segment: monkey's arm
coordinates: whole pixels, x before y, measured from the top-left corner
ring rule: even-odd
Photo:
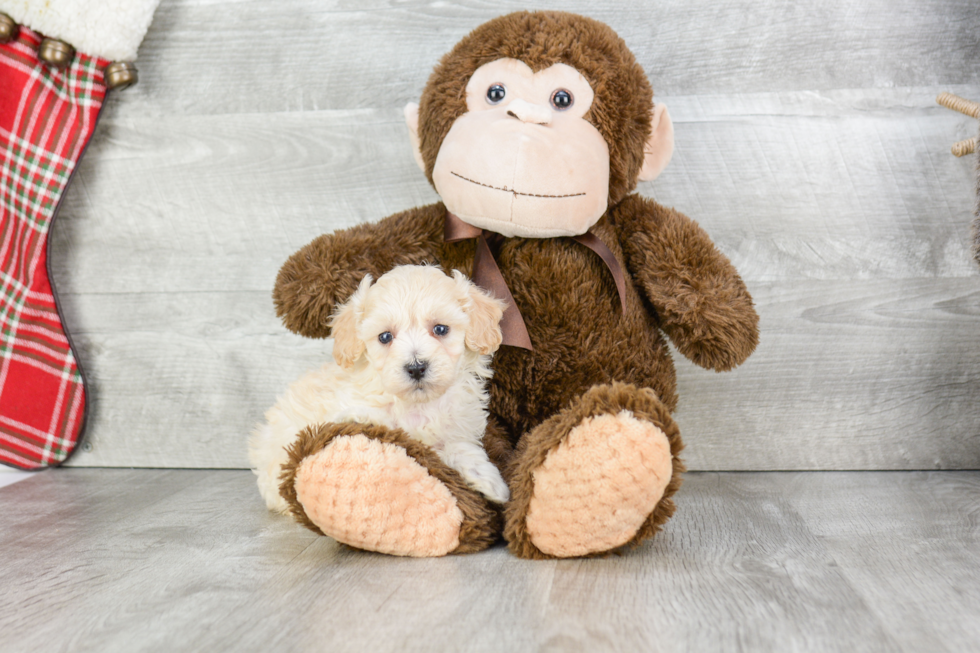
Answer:
[[[617,207],[614,218],[624,252],[628,269],[656,310],[661,327],[682,354],[701,367],[721,371],[729,370],[742,363],[754,350],[758,342],[758,317],[746,286],[728,259],[717,249],[708,236],[693,220],[678,212],[633,194]]]
[[[443,244],[443,225],[445,210],[442,204],[435,204],[392,215],[376,223],[358,225],[351,228],[320,236],[292,255],[280,269],[273,291],[273,298],[277,314],[289,330],[307,337],[322,338],[331,336],[328,321],[336,306],[351,296],[366,273],[377,278],[395,266],[407,264],[438,263],[440,248]]]

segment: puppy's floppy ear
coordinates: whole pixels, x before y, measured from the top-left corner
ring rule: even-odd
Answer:
[[[465,336],[465,347],[483,354],[489,354],[495,352],[499,347],[502,341],[502,334],[500,324],[505,304],[471,282],[459,270],[453,270],[453,276],[457,284],[465,294],[464,308],[470,319],[470,324]]]
[[[365,350],[365,346],[362,340],[357,336],[357,327],[363,315],[363,306],[365,297],[373,279],[369,273],[361,281],[358,288],[345,304],[339,306],[331,319],[330,324],[334,341],[333,356],[335,361],[342,367],[350,369]]]

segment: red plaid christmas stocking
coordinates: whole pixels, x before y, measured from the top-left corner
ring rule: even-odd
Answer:
[[[64,70],[57,70],[38,59],[39,35],[22,26],[16,39],[0,46],[0,461],[26,470],[61,464],[78,445],[84,421],[85,395],[82,375],[61,318],[47,269],[48,234],[60,201],[93,130],[106,93],[102,70],[109,61],[78,53]]]

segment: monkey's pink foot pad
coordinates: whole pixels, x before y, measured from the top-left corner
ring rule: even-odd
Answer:
[[[295,485],[297,497],[308,517],[325,534],[353,547],[394,555],[419,557],[442,556],[458,548],[463,515],[449,489],[398,446],[359,435],[336,437],[321,451],[303,460],[297,469]]]
[[[615,415],[602,415],[585,419],[569,432],[561,444],[550,452],[541,466],[533,472],[534,487],[526,521],[528,533],[533,544],[544,553],[559,557],[571,557],[611,550],[630,541],[660,501],[672,475],[672,460],[669,442],[665,434],[652,423],[636,419],[630,411],[623,411]]]

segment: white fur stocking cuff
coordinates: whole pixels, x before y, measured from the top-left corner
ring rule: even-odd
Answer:
[[[136,57],[137,50],[146,33],[159,0],[0,0],[0,12],[8,14],[16,23],[24,25],[46,36],[62,40],[81,52],[114,61],[133,61]]]

